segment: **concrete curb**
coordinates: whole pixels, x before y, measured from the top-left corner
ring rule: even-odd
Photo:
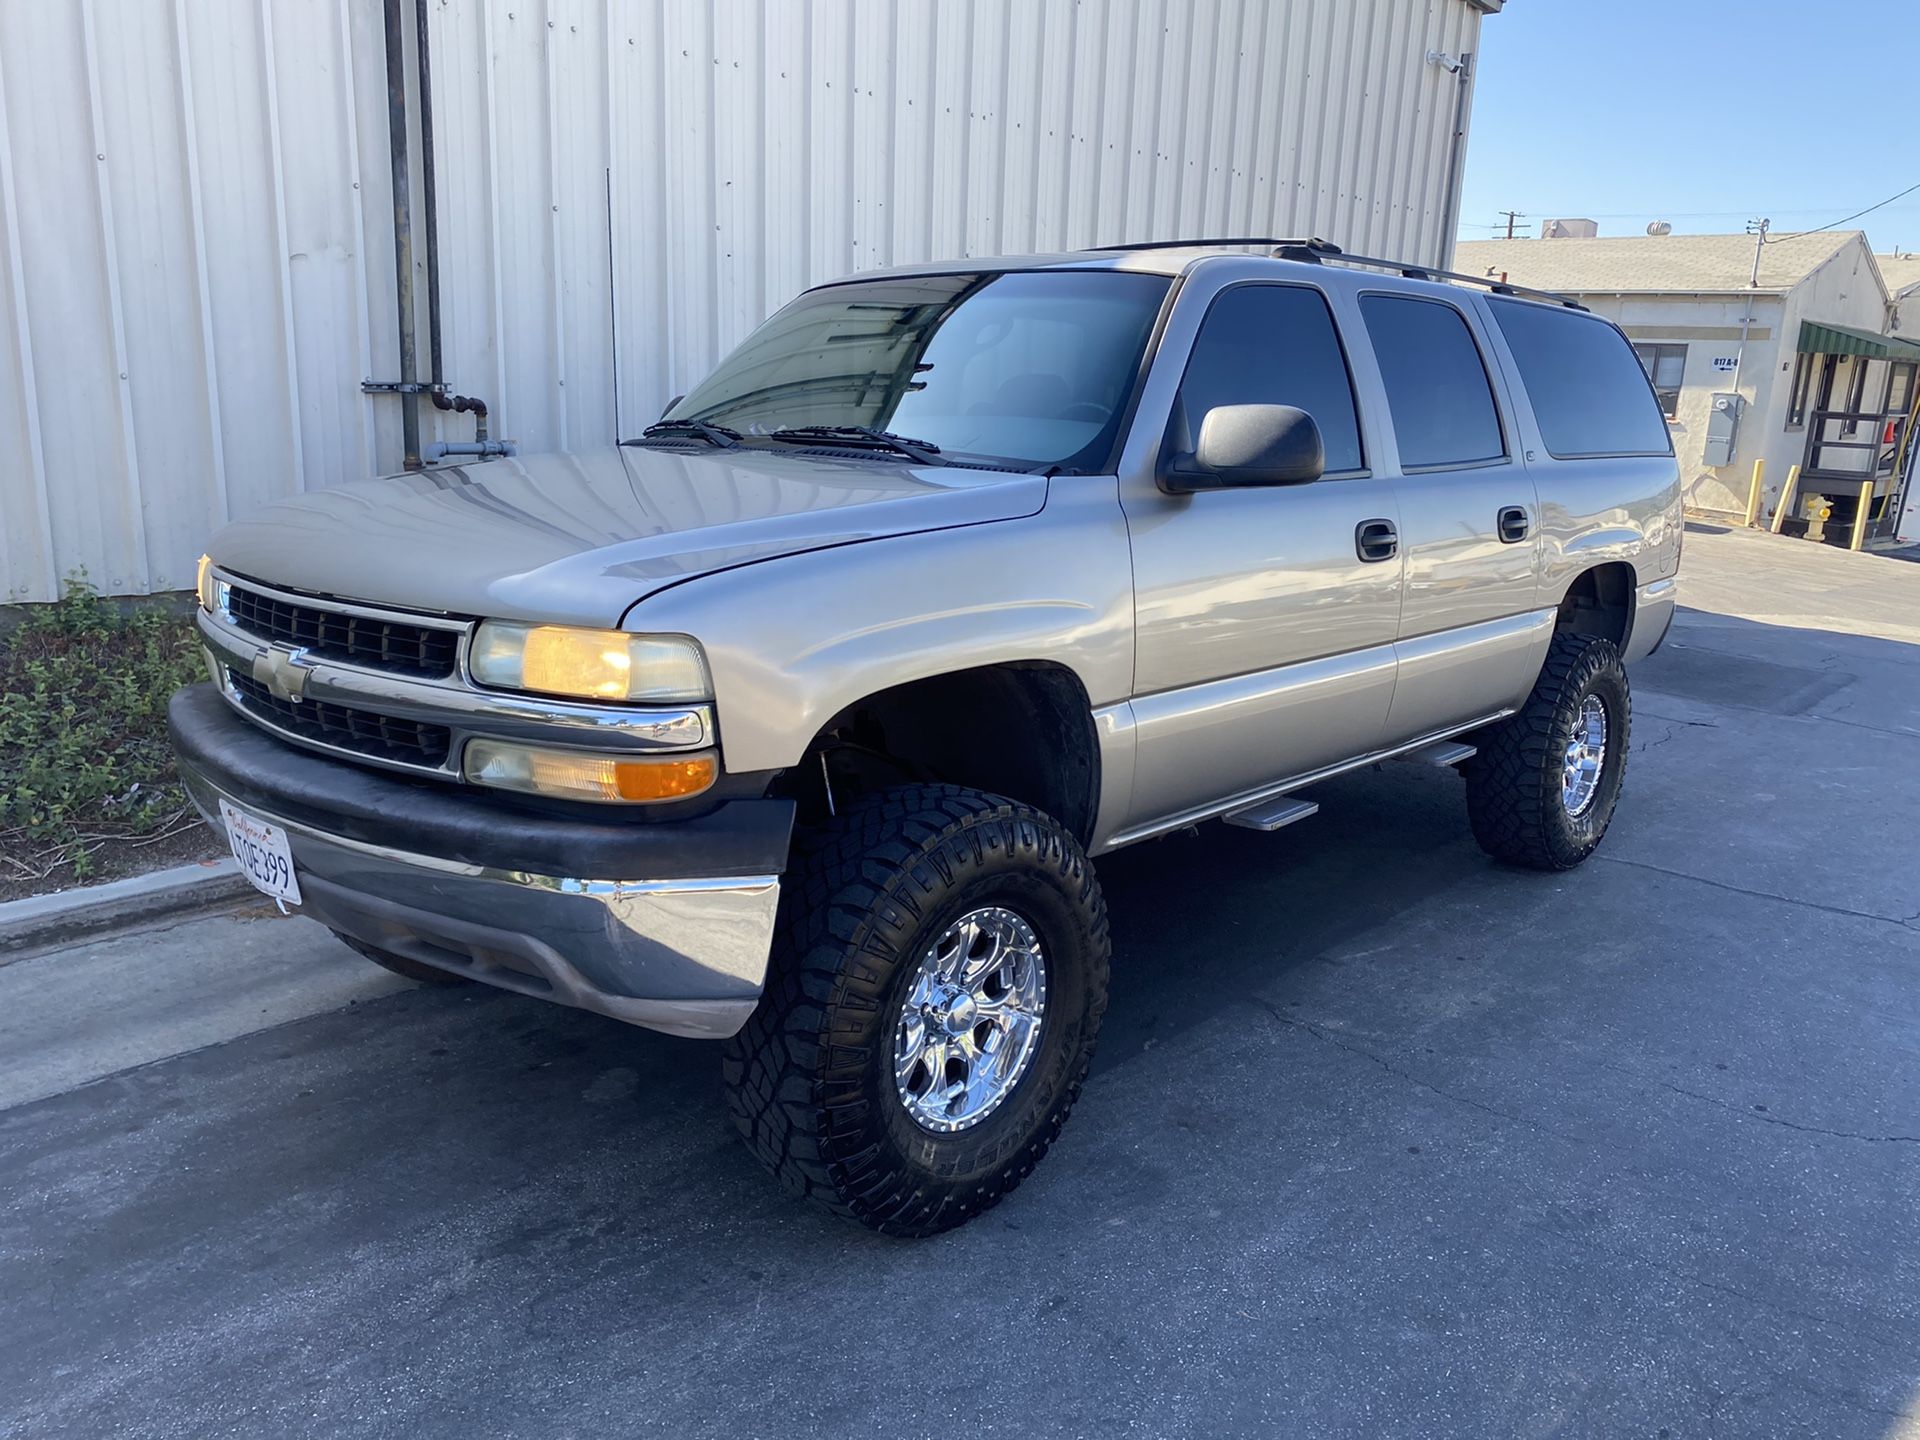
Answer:
[[[0,965],[46,950],[93,939],[158,920],[218,908],[255,893],[230,857],[222,857],[97,885],[0,903]]]

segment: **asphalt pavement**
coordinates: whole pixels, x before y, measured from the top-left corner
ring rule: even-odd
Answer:
[[[1113,1001],[1093,1078],[1054,1154],[1008,1202],[962,1231],[924,1243],[881,1240],[791,1201],[759,1171],[726,1124],[714,1050],[486,989],[422,990],[384,976],[305,921],[258,908],[0,966],[0,1434],[11,1436],[406,1435],[1551,1435],[1920,1437],[1920,566],[1764,536],[1691,532],[1680,622],[1664,650],[1637,669],[1628,792],[1600,855],[1565,877],[1503,871],[1473,846],[1455,774],[1395,763],[1318,787],[1319,816],[1270,836],[1215,825],[1101,861],[1114,919]]]

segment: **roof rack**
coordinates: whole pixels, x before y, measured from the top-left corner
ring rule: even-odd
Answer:
[[[1484,287],[1494,294],[1539,300],[1586,313],[1587,307],[1565,294],[1516,285],[1488,276],[1478,276],[1405,262],[1352,254],[1321,238],[1216,237],[1208,238],[1152,241],[1089,247],[1102,252],[1192,248],[1257,247],[1270,249],[1275,258],[1310,263],[1329,261],[1394,271],[1406,278],[1434,281],[1449,281]]]
[[[1215,237],[1211,238],[1163,240],[1090,247],[1093,251],[1140,251],[1164,249],[1233,247],[1240,246],[1269,248],[1280,258],[1316,263],[1322,259],[1340,256],[1343,252],[1330,242],[1319,238]]]

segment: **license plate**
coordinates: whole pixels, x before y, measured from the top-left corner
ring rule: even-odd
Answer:
[[[222,799],[220,808],[232,852],[241,870],[258,890],[280,902],[300,904],[302,899],[286,835],[282,829],[251,816]]]

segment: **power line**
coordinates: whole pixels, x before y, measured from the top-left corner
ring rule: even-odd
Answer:
[[[1639,219],[1650,215],[1675,220],[1729,218],[1749,215],[1750,211],[1736,210],[1709,212],[1679,212],[1656,206],[1632,212],[1584,212],[1580,218],[1599,220],[1622,219]],[[1770,207],[1773,214],[1822,214],[1835,207],[1830,206],[1796,208]],[[1505,219],[1493,222],[1460,221],[1462,228],[1505,230]],[[1910,193],[1918,186],[1908,189],[1868,209],[1878,210]],[[1819,228],[1824,229],[1847,222],[1842,220]],[[1852,219],[1870,211],[1862,211],[1846,219]]]
[[[1885,207],[1909,194],[1920,191],[1920,181],[1882,201],[1835,221],[1808,231],[1796,232],[1796,234],[1813,234],[1827,231]],[[1794,238],[1791,236],[1782,236],[1777,239]]]

